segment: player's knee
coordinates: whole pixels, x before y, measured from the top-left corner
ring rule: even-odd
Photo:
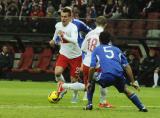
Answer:
[[[74,77],[71,76],[71,82],[73,83],[78,82],[78,78]]]
[[[55,75],[58,76],[59,76],[63,73],[64,69],[64,68],[60,66],[56,66],[55,69]]]
[[[59,76],[63,73],[62,72],[61,70],[56,70],[55,68],[55,76]]]
[[[125,93],[127,97],[128,95],[128,97],[133,93],[127,89],[129,88],[125,88],[124,91],[124,95]]]

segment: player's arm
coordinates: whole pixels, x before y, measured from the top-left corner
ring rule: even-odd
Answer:
[[[132,70],[130,65],[128,64],[129,65],[125,66],[125,70],[128,78],[129,78],[131,82],[131,86],[132,86],[139,91],[140,90],[139,85],[135,82]]]
[[[86,36],[81,46],[81,50],[84,52],[87,52],[88,48],[87,35]]]
[[[50,40],[49,43],[51,47],[54,47],[55,44],[54,40]]]
[[[130,65],[129,64],[124,67],[124,68],[128,78],[130,79],[131,83],[134,83],[135,82],[134,79],[133,73]]]
[[[54,47],[54,46],[56,43],[56,41],[58,37],[58,30],[56,29],[53,37],[49,42],[50,46],[53,47]]]
[[[77,43],[78,39],[77,41],[78,37],[78,31],[76,26],[74,27],[72,27],[71,31],[71,35],[69,36],[65,34],[61,31],[58,32],[58,36],[65,40],[67,40],[69,42],[73,43]]]
[[[131,67],[128,62],[125,56],[123,55],[125,54],[121,54],[121,63],[123,66],[128,78],[131,82],[131,84],[135,89],[140,90],[139,85],[135,82],[133,74]]]
[[[85,22],[80,21],[80,27],[81,31],[85,32],[86,33],[87,33],[93,29],[91,28],[84,23]]]

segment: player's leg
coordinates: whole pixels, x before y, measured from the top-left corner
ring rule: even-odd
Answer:
[[[64,70],[64,68],[60,66],[56,66],[55,69],[55,78],[57,82],[61,82],[59,81],[65,82],[65,80],[62,74]]]
[[[93,101],[93,96],[95,89],[95,81],[93,79],[90,83],[90,84],[87,91],[87,95],[88,101],[87,106],[83,109],[86,110],[92,110],[93,106],[92,99]]]
[[[64,56],[60,54],[58,57],[57,62],[56,60],[55,73],[55,78],[58,83],[60,81],[65,82],[65,80],[62,74],[64,70],[67,66],[68,62],[68,59]]]
[[[124,76],[123,78],[119,79],[116,79],[120,81],[116,81],[115,86],[120,93],[124,93],[132,102],[134,104],[135,104],[138,109],[143,112],[147,112],[148,111],[142,103],[139,98],[136,94],[130,91],[129,90],[127,87]]]
[[[102,108],[112,108],[113,106],[106,100],[107,94],[107,88],[104,88],[100,86],[100,100],[99,107]]]
[[[59,85],[58,83],[59,87],[58,86],[59,90],[60,91],[61,91],[60,95],[61,95],[62,98],[63,96],[66,92],[67,91],[63,91],[69,89],[74,91],[73,98],[74,99],[73,103],[76,103],[78,98],[77,99],[78,95],[78,91],[84,91],[85,89],[85,85],[81,83],[78,82],[78,78],[77,76],[79,69],[78,71],[79,67],[76,66],[78,65],[73,64],[76,62],[74,61],[73,60],[71,65],[70,63],[71,68],[70,72],[71,78],[71,82],[73,83],[66,83],[63,81],[59,81]],[[68,64],[70,60],[68,59],[64,59],[66,58],[62,59],[66,62],[68,61]],[[82,59],[79,57],[77,62],[81,62],[80,61],[78,61]],[[63,64],[63,65],[61,64],[61,66],[65,67],[67,66]]]
[[[66,94],[67,90],[71,90],[79,92],[77,91],[85,91],[85,85],[82,83],[77,82],[73,83],[69,83],[59,82],[58,86],[58,90],[60,98],[63,98],[64,94]],[[75,98],[77,99],[77,97]],[[78,100],[76,100],[76,101],[77,101]]]
[[[86,101],[87,99],[87,91],[86,90],[84,91],[83,100]]]
[[[88,110],[92,110],[93,107],[92,100],[95,88],[95,82],[99,84],[101,87],[105,88],[107,84],[106,85],[107,80],[106,82],[105,78],[110,78],[108,77],[104,74],[99,73],[99,74],[96,79],[96,81],[93,81],[93,79],[90,83],[89,81],[90,86],[88,88],[87,93],[88,103],[86,107],[83,109]]]
[[[89,67],[83,64],[83,70],[82,68],[83,72],[83,82],[86,87],[88,82],[88,81]],[[87,91],[85,91],[83,98],[83,100],[87,100]]]
[[[142,103],[138,96],[134,93],[130,92],[127,88],[128,87],[125,87],[125,91],[124,89],[125,92],[124,92],[126,95],[132,102],[132,103],[136,105],[139,110],[140,111],[144,112],[148,112],[148,111]],[[126,86],[127,86],[128,85],[124,85]]]
[[[82,58],[80,55],[79,57],[72,59],[69,61],[70,66],[70,70],[71,82],[74,83],[79,81],[80,68],[81,66]],[[77,103],[78,99],[78,90],[74,90],[73,93],[72,101],[70,102],[74,103]],[[76,86],[74,87],[78,87],[80,86]]]
[[[59,94],[65,91],[61,86],[63,86],[61,84],[65,82],[65,80],[62,74],[68,63],[68,61],[66,60],[68,60],[65,56],[61,55],[59,55],[57,61],[56,60],[55,74],[55,78],[57,82],[57,88],[58,94]]]
[[[62,84],[62,88],[71,90],[80,91],[84,91],[85,89],[85,85],[82,83],[77,82],[73,83],[64,83]]]
[[[99,107],[102,108],[112,108],[112,106],[107,100],[107,88],[105,87],[104,89],[101,85],[100,88],[100,98]],[[99,73],[100,75],[99,69],[95,70],[98,71],[94,73],[94,77],[96,81],[99,77]]]
[[[158,67],[154,72],[153,78],[154,82],[154,85],[151,87],[153,88],[157,87],[158,83],[159,76],[158,73]]]

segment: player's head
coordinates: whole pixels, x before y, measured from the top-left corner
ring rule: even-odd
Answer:
[[[68,24],[71,20],[72,14],[72,10],[68,7],[64,7],[66,8],[62,9],[61,14],[61,21],[64,26],[68,25]]]
[[[70,10],[71,12],[71,18],[75,18],[74,17],[74,9],[68,6],[65,7],[65,8]],[[76,5],[75,4],[75,6],[76,6]],[[73,19],[71,19],[71,20],[72,20]]]
[[[64,9],[70,10],[70,11],[72,15],[72,8],[68,6],[67,5]]]
[[[74,5],[72,9],[72,15],[73,13],[72,17],[74,18],[77,18],[78,20],[80,12],[78,5]]]
[[[7,52],[8,54],[8,48],[5,44],[2,48],[2,52],[6,54]]]
[[[104,31],[100,33],[99,40],[101,44],[108,45],[111,41],[111,34],[109,32],[105,31]]]
[[[105,27],[106,25],[106,20],[105,16],[100,16],[96,18],[96,25],[99,26]]]

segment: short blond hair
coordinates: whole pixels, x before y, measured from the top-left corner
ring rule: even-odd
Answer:
[[[105,26],[107,21],[106,17],[104,16],[100,16],[96,18],[96,24],[100,26]]]

